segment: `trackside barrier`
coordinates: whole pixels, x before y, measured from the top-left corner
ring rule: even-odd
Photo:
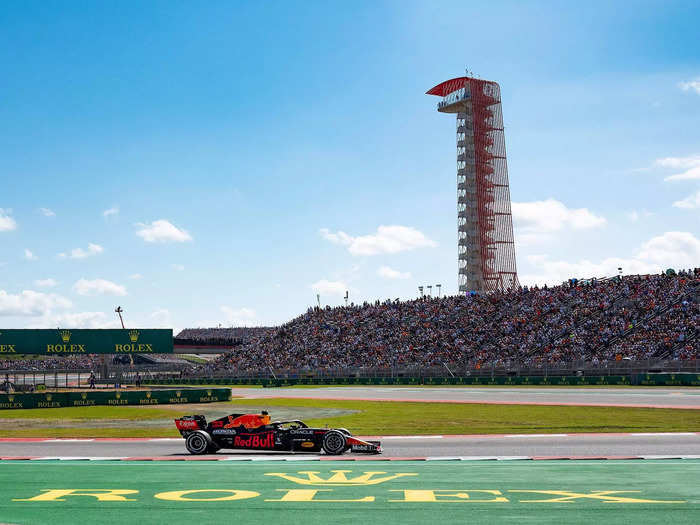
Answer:
[[[676,374],[641,374],[609,376],[507,376],[431,377],[391,377],[371,378],[365,377],[303,378],[276,379],[232,378],[191,378],[152,380],[143,383],[152,385],[175,384],[181,385],[200,384],[255,385],[266,387],[282,387],[300,385],[476,385],[519,386],[523,385],[544,386],[638,385],[643,386],[700,386],[700,374],[688,373]]]
[[[14,394],[0,394],[0,409],[58,408],[65,407],[96,406],[112,406],[199,403],[226,401],[231,399],[230,388],[211,388],[209,389],[177,389],[142,391],[99,391],[77,392],[53,392],[29,394],[20,393]]]

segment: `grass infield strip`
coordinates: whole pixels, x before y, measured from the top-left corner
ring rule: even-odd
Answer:
[[[388,525],[438,522],[449,524],[476,523],[605,524],[696,524],[700,515],[700,495],[695,480],[700,479],[700,461],[552,461],[536,463],[469,462],[406,462],[374,464],[349,464],[345,462],[242,463],[212,462],[163,463],[143,462],[52,462],[0,463],[0,519],[4,522],[61,525],[79,522],[110,524],[134,523],[169,524],[211,522],[335,524],[384,523]]]
[[[256,412],[267,408],[273,417],[292,417],[297,411],[306,413],[305,421],[312,426],[346,427],[358,435],[511,434],[668,432],[700,432],[700,410],[613,407],[465,404],[295,399],[272,398],[268,399],[235,399],[231,402],[206,404],[207,413],[219,416],[234,412]],[[160,405],[149,407],[85,407],[0,411],[0,422],[11,419],[13,424],[0,426],[0,437],[179,437],[172,422],[173,418],[186,414],[201,413],[205,408],[201,405],[176,406]],[[311,413],[342,409],[344,415],[315,418]]]

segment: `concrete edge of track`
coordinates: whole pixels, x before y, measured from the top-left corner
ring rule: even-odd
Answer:
[[[686,406],[644,403],[640,404],[634,403],[598,403],[544,402],[503,401],[481,400],[443,400],[412,398],[368,398],[346,397],[319,397],[285,396],[281,394],[280,396],[259,396],[247,394],[231,400],[235,403],[236,399],[257,400],[263,401],[277,397],[290,400],[341,401],[386,402],[427,403],[454,404],[508,405],[537,406],[564,406],[583,407],[640,408],[671,409],[700,410],[700,405],[694,406]]]
[[[241,455],[236,457],[198,456],[150,456],[116,457],[66,456],[0,456],[0,462],[11,461],[98,461],[102,462],[117,461],[238,461],[265,462],[322,461],[343,461],[347,462],[384,461],[541,461],[564,460],[677,460],[700,460],[700,455],[651,455],[629,456],[473,456],[401,457],[393,457],[373,456],[369,457],[325,456],[247,456]]]

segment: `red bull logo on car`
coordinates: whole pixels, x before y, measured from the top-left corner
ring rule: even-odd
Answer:
[[[237,435],[234,440],[234,447],[240,447],[260,449],[274,449],[274,432],[265,432],[267,433],[255,434],[249,434]]]

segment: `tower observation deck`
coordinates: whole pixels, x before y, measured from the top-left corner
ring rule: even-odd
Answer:
[[[502,112],[499,86],[496,82],[466,77],[459,77],[444,82],[428,90],[427,94],[443,97],[436,108],[439,112],[456,114],[457,130],[458,283],[460,292],[476,291],[480,292],[503,291],[519,286],[517,274]]]

